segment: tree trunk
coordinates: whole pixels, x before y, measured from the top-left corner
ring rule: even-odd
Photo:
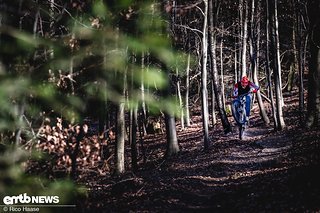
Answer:
[[[211,57],[212,77],[213,84],[215,96],[217,104],[218,111],[220,116],[224,131],[224,133],[228,133],[231,132],[231,126],[229,122],[224,107],[223,109],[223,104],[221,94],[219,91],[218,86],[218,72],[217,68],[216,49],[216,37],[214,29],[214,24],[213,13],[214,15],[213,6],[213,0],[209,0],[209,8],[208,12],[209,16],[209,37],[208,35],[209,41],[209,48]]]
[[[237,57],[238,57],[237,54],[237,47],[235,44],[234,58],[235,62],[234,63],[234,77],[235,75],[234,80],[236,82],[238,82],[239,78],[238,77],[238,67],[237,62],[238,64]]]
[[[147,159],[146,152],[144,144],[144,132],[143,128],[144,124],[143,117],[142,113],[143,115],[142,109],[140,109],[140,115],[138,120],[139,136],[140,148],[143,160],[144,165],[145,164]]]
[[[190,123],[190,116],[189,103],[189,99],[190,83],[190,53],[188,53],[187,65],[186,72],[186,84],[185,101],[185,117],[186,125],[188,128],[191,124]],[[189,44],[190,46],[190,43]]]
[[[320,16],[319,18],[320,10],[320,2],[317,0],[310,0],[308,10],[308,14],[310,22],[310,29],[309,33],[310,37],[310,49],[311,57],[309,65],[308,84],[308,92],[307,123],[307,127],[314,127],[319,126],[320,108]]]
[[[215,107],[216,103],[215,99],[214,84],[212,79],[211,84],[211,110],[212,114],[211,119],[212,125],[214,128],[217,122],[216,117],[216,112]]]
[[[294,15],[292,35],[292,46],[293,56],[289,71],[286,89],[287,91],[291,92],[294,85],[294,82],[295,74],[298,69],[298,58],[297,43],[297,39],[298,35],[296,34],[300,31],[296,29],[300,28],[299,27],[298,25],[299,25],[297,20],[299,16],[298,11],[298,9],[297,8],[294,14]],[[292,0],[292,5],[294,8],[296,0]]]
[[[281,67],[280,50],[279,30],[278,13],[278,0],[275,0],[274,5],[274,26],[276,27],[272,28],[275,30],[275,37],[276,62],[277,70],[276,68],[279,84],[279,91],[280,97],[279,95],[280,102],[281,106],[280,104],[279,114],[281,126],[283,127],[285,126],[283,118],[282,108],[284,105],[284,101],[282,93],[282,87],[283,89],[282,82],[282,71]]]
[[[252,68],[253,82],[257,85],[259,86],[258,75],[258,70],[259,64],[258,62],[260,50],[259,47],[260,43],[260,17],[258,17],[259,20],[255,20],[258,22],[257,29],[255,29],[254,21],[255,21],[254,17],[255,11],[255,4],[254,6],[255,1],[253,0],[252,0],[251,13],[251,31],[250,36],[251,40],[250,47],[250,52]],[[263,120],[266,125],[269,125],[270,121],[267,115],[262,99],[261,94],[259,89],[257,93],[257,98],[261,116]],[[257,30],[256,34],[255,30]],[[257,35],[257,39],[256,37],[255,35]]]
[[[207,53],[208,47],[207,49],[208,44],[207,37],[207,25],[208,5],[208,1],[204,0],[204,20],[203,24],[202,51],[202,58],[201,69],[202,67],[201,74],[201,90],[202,110],[202,122],[203,126],[204,142],[204,149],[207,150],[209,146],[209,127],[208,129],[209,123],[208,101],[207,82]]]
[[[244,35],[243,30],[243,16],[244,0],[239,0],[239,7],[238,5],[239,13],[239,18],[238,29],[238,33],[235,33],[239,35],[238,42],[238,48],[237,46],[238,52],[238,58],[237,60],[239,64],[238,67],[238,77],[235,82],[239,82],[237,81],[241,78],[242,72],[242,60],[243,38]]]
[[[225,99],[225,91],[224,78],[223,61],[223,33],[222,33],[221,37],[220,48],[220,78],[221,92],[222,96],[223,108],[226,109],[225,102],[226,102]],[[224,28],[223,30],[223,23],[221,28],[223,32]]]
[[[146,127],[147,117],[147,113],[145,99],[145,95],[144,78],[144,72],[146,72],[145,67],[145,52],[142,52],[141,59],[141,68],[142,72],[141,79],[141,102],[142,116],[143,122],[141,123],[142,125],[143,135],[147,135]]]
[[[302,25],[303,24],[302,15],[300,9],[299,9],[297,13],[297,23],[298,43],[298,54],[297,54],[299,78],[299,105],[300,117],[300,121],[303,122],[304,100],[304,85],[303,81],[304,77],[304,72],[303,53],[304,52],[303,45]],[[298,0],[298,4],[299,3],[301,2]]]
[[[132,159],[131,163],[133,171],[136,171],[137,169],[137,134],[138,111],[138,107],[136,106],[135,105],[133,109],[131,109],[132,113],[131,120],[131,132],[130,136],[131,144],[131,159]]]
[[[245,76],[248,75],[247,70],[247,65],[246,61],[247,57],[247,46],[248,32],[247,27],[248,29],[248,7],[247,0],[244,0],[243,10],[244,12],[244,19],[242,25],[243,29],[242,46],[242,53],[241,57],[242,67],[242,71],[241,76]]]
[[[282,108],[283,106],[282,88],[281,77],[281,66],[280,61],[279,40],[278,28],[277,9],[277,0],[271,0],[272,4],[268,5],[270,6],[270,17],[272,21],[272,25],[271,29],[272,29],[271,50],[273,60],[274,80],[275,87],[276,107],[276,117],[278,125],[277,130],[281,130],[285,127],[285,123],[284,121]]]
[[[179,147],[177,138],[176,127],[175,119],[173,115],[168,113],[169,112],[165,112],[165,116],[166,134],[167,140],[166,157],[167,157],[171,156],[179,152]]]
[[[276,118],[277,114],[277,113],[274,102],[273,94],[273,90],[271,77],[270,66],[270,53],[269,42],[268,42],[270,39],[269,40],[270,28],[270,15],[269,0],[266,0],[266,41],[267,41],[266,47],[266,72],[268,83],[269,90],[268,88],[269,93],[269,97],[271,101],[272,113],[273,115],[274,129],[278,129],[278,122]]]
[[[116,163],[115,174],[118,175],[123,174],[125,171],[125,166],[124,162],[125,154],[125,139],[126,135],[125,124],[125,96],[127,76],[126,72],[125,72],[123,77],[123,81],[121,87],[120,85],[119,91],[121,91],[121,98],[117,108],[116,131]]]
[[[164,108],[165,121],[166,131],[167,145],[165,157],[169,157],[179,152],[179,148],[176,130],[176,126],[175,119],[174,115],[171,110],[166,108],[165,110]],[[169,77],[167,79],[169,85],[161,91],[164,98],[168,98],[172,95],[171,80]],[[168,69],[167,65],[155,58],[155,62],[156,60],[160,65],[166,76],[168,76],[169,76],[170,72],[169,67]],[[162,4],[162,8],[165,8],[165,4],[169,2],[162,1],[164,2],[160,3]],[[169,33],[167,28],[163,28],[165,34]]]
[[[180,84],[181,82],[179,74],[178,68],[176,68],[177,84],[177,94],[179,102],[180,118],[181,128],[183,131],[185,127],[184,123],[185,125],[184,118],[185,120],[184,112],[184,108],[181,92],[181,88]]]
[[[130,107],[130,122],[129,133],[129,137],[131,148],[131,162],[132,170],[135,171],[136,171],[137,167],[137,120],[138,106],[136,103],[132,103],[132,104]],[[133,93],[137,88],[135,87],[134,80],[134,76],[133,74],[134,70],[132,69],[130,69],[131,74],[130,89],[129,94],[129,98],[132,99],[133,97]],[[136,54],[132,54],[132,64],[134,65],[136,62]]]

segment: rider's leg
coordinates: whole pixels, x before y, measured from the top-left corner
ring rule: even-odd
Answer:
[[[239,115],[238,110],[237,110],[240,104],[240,103],[239,99],[235,99],[232,101],[232,105],[234,106],[232,106],[234,110],[233,109],[234,115],[238,121],[239,118]]]
[[[246,110],[247,122],[249,119],[251,107],[251,97],[252,96],[248,95],[246,97]]]

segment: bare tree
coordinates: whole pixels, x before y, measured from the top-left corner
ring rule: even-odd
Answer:
[[[208,7],[209,25],[209,30],[208,36],[209,44],[209,48],[211,59],[210,64],[211,62],[212,75],[212,79],[215,96],[218,110],[224,130],[225,134],[231,132],[231,126],[228,120],[225,109],[224,110],[223,103],[221,93],[219,89],[217,88],[219,87],[218,80],[217,59],[216,54],[216,36],[214,20],[214,14],[217,16],[218,7],[219,7],[217,3],[216,2],[215,9],[216,10],[214,13],[213,3],[214,0],[210,0],[209,3]],[[216,16],[215,21],[217,18]]]
[[[276,113],[277,115],[275,104],[274,102],[273,91],[270,67],[270,48],[269,44],[270,36],[270,14],[269,9],[270,11],[269,4],[269,0],[266,0],[266,41],[267,41],[266,48],[265,57],[266,55],[266,72],[268,85],[269,97],[271,101],[272,112],[273,116],[274,128],[277,129],[278,127],[278,121],[276,118]]]
[[[208,9],[208,0],[204,0],[203,2],[204,4],[204,8],[203,12],[204,18],[203,24],[202,51],[202,57],[201,66],[202,70],[201,71],[201,85],[202,115],[202,119],[204,135],[204,150],[208,149],[209,145],[209,135],[208,131],[209,123],[208,100],[207,79],[207,50],[208,50],[207,46],[208,42],[207,31]]]
[[[281,71],[279,43],[278,21],[277,14],[277,0],[270,0],[269,6],[269,10],[271,23],[271,50],[273,66],[274,76],[275,93],[276,101],[276,117],[278,126],[276,126],[276,129],[280,130],[284,128],[285,126],[282,107],[283,107],[282,87],[281,78]]]
[[[259,85],[258,74],[259,60],[260,48],[259,50],[260,42],[260,15],[259,13],[256,17],[255,14],[255,0],[252,0],[251,11],[251,19],[250,46],[250,57],[251,61],[252,69],[253,80],[256,85]],[[258,90],[257,95],[258,104],[259,106],[261,115],[264,122],[267,126],[270,122],[270,121],[267,115],[263,102],[261,95],[260,90]],[[259,4],[258,9],[261,5],[259,0]]]

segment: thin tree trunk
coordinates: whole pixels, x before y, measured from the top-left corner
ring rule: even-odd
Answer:
[[[121,98],[117,108],[116,131],[116,164],[115,173],[116,175],[120,175],[124,173],[125,171],[125,166],[124,162],[125,158],[125,139],[126,135],[125,122],[125,92],[126,90],[127,72],[126,70],[123,77],[123,81],[119,91],[121,92]]]
[[[131,157],[132,161],[131,163],[133,171],[136,171],[137,169],[137,132],[138,112],[138,108],[139,107],[135,106],[134,107],[132,110],[132,115],[131,120],[132,118],[131,127]]]
[[[136,171],[137,167],[137,117],[138,105],[135,103],[131,103],[133,104],[130,108],[130,122],[129,133],[129,137],[131,148],[131,162],[132,170],[135,171]],[[130,68],[131,76],[129,98],[133,98],[133,94],[132,93],[136,90],[134,82],[134,73],[133,75],[134,70]],[[132,57],[132,64],[133,66],[136,62],[136,54],[133,53],[131,57]]]
[[[239,70],[238,65],[239,61],[238,63],[238,37],[236,36],[234,36],[235,41],[234,44],[234,82],[238,82],[239,78],[238,79],[238,74]],[[239,32],[237,30],[238,26],[237,26],[235,27],[234,28],[234,35],[238,35]]]
[[[298,53],[296,44],[297,40],[297,33],[296,29],[298,28],[297,25],[299,25],[295,22],[297,22],[297,11],[294,16],[294,22],[293,26],[292,35],[293,60],[291,66],[290,64],[290,69],[289,71],[287,83],[286,90],[290,92],[291,92],[294,85],[294,81],[295,73],[298,67],[297,65],[298,63],[298,57],[297,55]],[[294,1],[296,0],[292,0]]]
[[[300,117],[300,121],[303,122],[304,100],[304,85],[303,81],[304,77],[303,78],[304,72],[303,53],[303,44],[302,25],[302,15],[300,11],[300,9],[297,13],[297,24],[298,42],[298,55],[297,53],[298,63],[299,81],[299,105]],[[298,4],[301,2],[298,0]]]
[[[207,44],[208,44],[207,37],[207,25],[208,5],[208,1],[204,0],[204,12],[203,10],[204,16],[203,28],[202,47],[202,60],[201,67],[202,65],[201,78],[201,90],[202,110],[202,122],[203,126],[204,142],[204,149],[207,150],[209,146],[209,127],[208,129],[209,124],[208,119],[209,121],[208,102],[207,81],[207,49],[208,51]]]
[[[241,76],[245,76],[248,75],[247,72],[247,65],[246,61],[247,57],[247,48],[248,30],[248,7],[247,0],[244,0],[244,8],[243,8],[245,15],[244,14],[244,19],[242,24],[243,28],[242,46],[242,53],[241,57],[242,67],[242,71]]]
[[[254,18],[255,10],[255,0],[252,0],[251,13],[251,30],[250,37],[251,39],[250,50],[252,69],[253,80],[255,84],[259,86],[258,75],[259,60],[258,62],[260,51],[259,47],[260,45],[260,19],[258,20],[257,31],[257,37],[256,39],[255,32],[255,27],[254,23],[256,23]],[[270,121],[267,115],[262,99],[261,95],[260,90],[258,90],[257,95],[258,104],[260,109],[260,113],[265,124],[269,126]]]
[[[186,72],[186,84],[185,101],[185,117],[186,125],[188,128],[191,124],[190,123],[190,116],[189,103],[189,99],[190,83],[190,53],[188,53],[187,65]],[[190,43],[189,44],[190,46]]]
[[[275,37],[276,57],[276,62],[277,70],[276,68],[277,74],[278,77],[277,77],[279,84],[279,90],[278,92],[280,96],[279,95],[280,103],[279,115],[280,125],[282,129],[285,126],[283,116],[282,109],[284,105],[284,101],[282,93],[282,71],[281,67],[280,50],[279,30],[278,13],[278,0],[275,0],[274,5],[274,24],[275,28],[274,29],[275,35],[274,39]]]
[[[143,139],[144,132],[143,128],[144,124],[143,117],[142,113],[143,115],[142,109],[140,109],[140,113],[141,117],[140,115],[138,120],[139,136],[140,148],[142,155],[143,159],[143,163],[145,164],[147,159],[146,154],[146,152],[144,144],[144,137]]]
[[[209,16],[209,37],[208,35],[209,43],[209,48],[211,57],[212,77],[213,84],[215,96],[217,104],[218,110],[220,116],[224,131],[224,133],[228,133],[231,132],[231,126],[229,122],[224,107],[223,109],[223,104],[221,94],[219,93],[218,84],[218,72],[217,68],[216,49],[216,37],[214,29],[214,22],[213,15],[214,13],[212,0],[210,0],[209,3],[209,8],[208,12]]]
[[[118,106],[117,113],[117,117],[116,136],[116,167],[115,174],[118,175],[119,175],[125,172],[124,160],[124,156],[125,136],[125,112],[124,114],[125,102],[123,98],[123,101],[120,102]]]
[[[55,32],[54,31],[55,18],[54,17],[55,15],[54,10],[55,6],[54,3],[55,5],[55,0],[49,0],[50,2],[50,13],[49,11],[50,15],[50,35],[54,35]],[[49,51],[50,59],[53,59],[54,57],[54,50],[53,46],[50,46]]]
[[[242,60],[243,44],[243,35],[244,37],[243,28],[243,16],[244,0],[239,0],[239,8],[238,6],[239,12],[239,19],[238,30],[238,34],[240,35],[238,39],[238,60],[237,60],[239,64],[238,66],[239,70],[238,71],[238,79],[236,79],[236,83],[241,77],[242,73],[242,65],[243,61]]]
[[[234,68],[234,72],[235,74],[234,77],[235,75],[234,80],[236,82],[238,82],[239,78],[238,77],[238,69],[237,62],[238,64],[237,57],[238,57],[237,54],[237,48],[235,45],[234,61],[235,59]]]
[[[223,38],[224,36],[222,32],[220,46],[220,80],[221,86],[222,100],[224,109],[226,109],[225,102],[226,102],[225,99],[225,92],[224,77],[223,56]],[[224,28],[223,30],[223,23],[221,28],[223,32]]]
[[[144,79],[144,72],[146,72],[145,67],[145,52],[142,52],[141,59],[141,68],[142,72],[141,79],[141,101],[142,115],[143,123],[142,121],[142,126],[143,134],[146,135],[147,135],[146,126],[147,118],[147,114],[145,98],[145,94]]]
[[[181,93],[181,89],[180,84],[181,80],[180,80],[178,68],[176,68],[176,75],[178,79],[177,82],[177,93],[179,101],[180,118],[181,128],[183,130],[185,129],[185,125],[184,118],[185,120],[184,111],[184,107]]]
[[[283,106],[282,88],[281,79],[281,67],[280,60],[279,45],[279,41],[277,13],[277,0],[271,0],[272,4],[268,6],[270,6],[271,17],[270,17],[272,21],[272,33],[271,46],[273,58],[274,80],[275,87],[276,107],[276,117],[278,125],[277,130],[281,130],[285,127],[285,123],[284,121],[282,108]]]
[[[271,39],[269,38],[270,30],[270,14],[269,9],[270,11],[269,4],[269,0],[266,0],[266,40],[267,41],[266,48],[266,73],[268,82],[269,92],[269,97],[271,101],[272,113],[273,115],[274,129],[277,129],[278,127],[278,122],[276,118],[277,117],[277,113],[274,102],[273,93],[272,82],[271,78],[270,65],[270,56],[269,58],[270,53],[269,42],[267,42]]]
[[[212,79],[211,84],[211,110],[212,114],[211,118],[212,122],[212,125],[214,128],[217,122],[216,117],[216,112],[215,107],[216,103],[215,99],[214,84]]]

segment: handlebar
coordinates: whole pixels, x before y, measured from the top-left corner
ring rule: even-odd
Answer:
[[[232,98],[242,97],[248,95],[248,94],[252,94],[253,92],[250,91],[250,92],[240,95],[236,96],[232,96]]]

